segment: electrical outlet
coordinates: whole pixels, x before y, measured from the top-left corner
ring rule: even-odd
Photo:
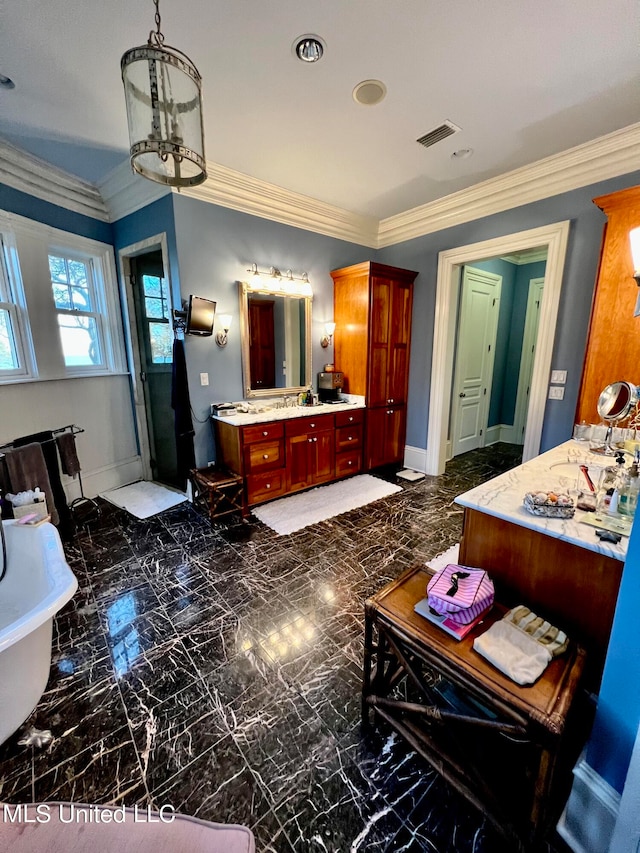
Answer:
[[[553,370],[551,374],[551,383],[565,384],[567,379],[567,370]]]
[[[549,386],[548,399],[561,400],[564,398],[564,390],[565,390],[563,386]]]
[[[200,373],[200,380],[201,386],[208,386],[209,384],[209,374],[205,372],[201,372],[203,373]]]

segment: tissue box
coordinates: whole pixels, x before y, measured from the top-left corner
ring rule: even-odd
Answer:
[[[46,497],[45,500],[31,503],[21,506],[14,506],[13,509],[14,518],[18,520],[26,515],[35,513],[40,518],[45,518],[49,516],[49,512],[47,506]]]

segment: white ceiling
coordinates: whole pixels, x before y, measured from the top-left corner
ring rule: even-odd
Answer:
[[[358,214],[384,219],[632,124],[640,120],[640,6],[636,0],[327,0],[239,0],[215,3],[210,0],[159,0],[165,42],[182,50],[193,60],[203,77],[206,157],[210,161]],[[128,137],[119,59],[126,49],[145,42],[154,26],[153,0],[10,0],[0,4],[0,73],[13,78],[15,90],[0,89],[0,138],[92,183],[98,183],[127,157]],[[291,47],[297,35],[318,33],[328,45],[323,60],[311,66],[294,59]],[[364,107],[352,100],[353,86],[369,77],[385,82],[388,96],[378,106]],[[426,150],[415,140],[445,120],[456,123],[463,131]],[[474,155],[466,160],[451,160],[453,150],[472,147]]]

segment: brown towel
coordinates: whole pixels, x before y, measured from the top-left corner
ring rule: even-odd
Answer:
[[[56,442],[61,462],[61,467],[64,474],[74,477],[80,472],[81,468],[78,457],[76,447],[75,436],[73,432],[65,432],[56,436]]]
[[[59,524],[59,517],[55,505],[48,472],[41,445],[37,443],[33,443],[6,451],[5,460],[10,486],[13,493],[30,490],[39,487],[46,497],[48,510],[51,515],[51,519],[54,524]]]

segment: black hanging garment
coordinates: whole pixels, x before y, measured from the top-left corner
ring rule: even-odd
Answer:
[[[184,346],[184,342],[176,337],[173,346],[172,382],[171,405],[174,411],[175,436],[176,442],[178,482],[182,489],[186,488],[189,472],[195,466],[194,435],[190,403]]]

